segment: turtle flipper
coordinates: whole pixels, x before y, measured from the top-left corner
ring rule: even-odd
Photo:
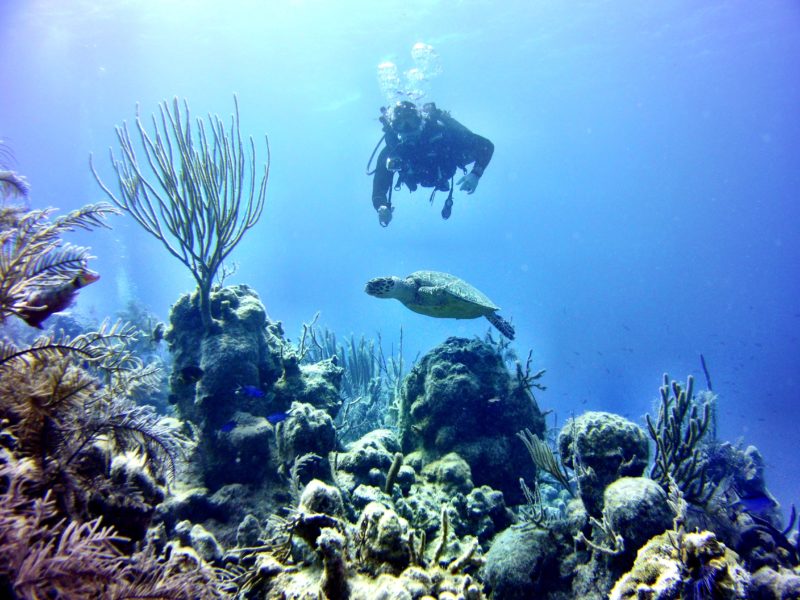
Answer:
[[[511,323],[501,317],[495,312],[485,315],[486,319],[495,327],[500,331],[500,333],[510,340],[514,340],[515,336],[515,331]]]

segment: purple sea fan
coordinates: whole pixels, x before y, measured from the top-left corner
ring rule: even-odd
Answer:
[[[13,171],[5,170],[0,170],[0,195],[4,197],[18,197],[27,198],[30,191],[30,186],[26,178]]]

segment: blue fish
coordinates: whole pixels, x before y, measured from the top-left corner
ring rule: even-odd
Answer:
[[[254,385],[244,385],[238,387],[237,392],[239,394],[243,394],[251,398],[262,398],[265,396],[265,392],[260,388]]]
[[[277,412],[269,415],[265,418],[269,421],[268,422],[274,425],[279,423],[285,420],[288,416],[288,412]]]
[[[234,420],[230,420],[222,425],[218,430],[222,433],[228,433],[232,431],[237,425],[237,422]]]

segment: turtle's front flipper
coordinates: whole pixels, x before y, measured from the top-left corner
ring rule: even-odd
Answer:
[[[507,321],[495,313],[486,314],[485,316],[488,321],[500,331],[500,333],[510,340],[514,340],[515,336],[515,331],[511,323]]]

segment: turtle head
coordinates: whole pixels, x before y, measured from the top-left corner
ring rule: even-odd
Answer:
[[[388,277],[380,277],[369,280],[366,284],[365,288],[365,292],[370,295],[380,298],[390,298],[395,296],[397,286],[402,280],[395,276],[390,276]]]

